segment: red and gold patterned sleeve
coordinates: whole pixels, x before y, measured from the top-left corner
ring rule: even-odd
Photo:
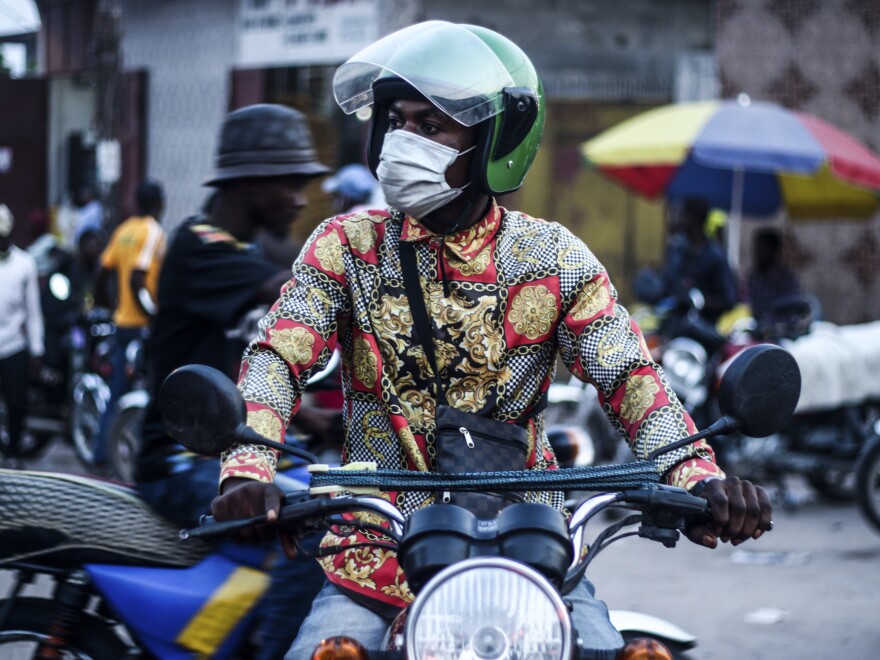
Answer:
[[[336,345],[339,325],[350,310],[350,299],[347,292],[344,263],[345,255],[337,224],[331,219],[323,223],[315,230],[293,266],[291,279],[282,287],[280,297],[260,323],[259,335],[246,349],[240,370],[239,387],[246,401],[248,425],[265,437],[283,443],[288,423],[297,410],[304,385],[308,378],[326,365]],[[269,483],[274,477],[277,457],[276,452],[257,445],[236,445],[222,455],[220,483],[230,477],[245,477]]]
[[[667,382],[662,370],[652,359],[639,328],[617,301],[617,294],[604,268],[584,244],[566,230],[560,228],[560,280],[562,284],[563,320],[559,328],[560,353],[566,365],[575,376],[596,386],[601,404],[615,427],[627,437],[630,448],[638,458],[645,459],[656,448],[695,433],[696,427]],[[723,476],[707,443],[699,442],[658,457],[657,463],[668,484],[689,488],[708,476]]]

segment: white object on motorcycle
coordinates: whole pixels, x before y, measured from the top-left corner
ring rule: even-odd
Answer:
[[[643,613],[625,610],[609,610],[611,624],[620,632],[646,633],[646,635],[676,642],[685,645],[695,644],[696,640],[695,636],[675,624],[655,616]]]
[[[131,408],[145,409],[149,402],[149,393],[143,389],[137,389],[129,392],[121,397],[117,405],[118,412],[124,410]]]
[[[830,323],[820,322],[813,323],[809,334],[782,344],[795,359],[800,370],[802,379],[801,395],[795,413],[837,409],[841,407],[858,405],[874,400],[880,400],[880,380],[877,376],[880,371],[880,320],[869,323],[838,326]]]
[[[307,467],[308,473],[325,473],[332,469],[352,471],[376,471],[378,466],[377,462],[369,461],[363,461],[361,462],[352,462],[340,467],[340,466],[325,464],[312,464]],[[311,495],[322,495],[344,493],[350,493],[354,495],[375,495],[380,491],[376,488],[370,487],[344,487],[332,485],[331,486],[313,487],[309,489]]]

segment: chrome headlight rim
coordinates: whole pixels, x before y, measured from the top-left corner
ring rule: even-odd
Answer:
[[[562,631],[562,658],[572,657],[573,647],[573,626],[569,612],[561,596],[545,576],[528,566],[503,557],[477,557],[464,560],[445,568],[431,579],[416,597],[407,615],[405,627],[405,656],[411,660],[419,660],[415,646],[415,626],[429,597],[442,585],[450,579],[462,573],[483,568],[493,568],[511,571],[525,577],[542,591],[548,598],[557,612]]]
[[[691,338],[678,337],[670,341],[664,349],[662,364],[663,371],[670,385],[675,389],[682,389],[686,391],[691,391],[699,385],[702,379],[708,359],[708,355],[704,347]],[[681,365],[685,365],[688,373],[684,374],[680,373]]]

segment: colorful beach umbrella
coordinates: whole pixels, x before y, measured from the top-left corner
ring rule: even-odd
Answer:
[[[880,158],[853,137],[817,117],[765,102],[754,102],[745,98],[669,105],[646,111],[609,129],[581,145],[587,162],[633,191],[648,198],[678,199],[689,196],[704,198],[714,207],[732,211],[731,216],[768,216],[784,208],[790,218],[870,217],[877,209],[880,186]]]

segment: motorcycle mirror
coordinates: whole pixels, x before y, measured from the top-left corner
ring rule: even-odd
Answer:
[[[737,420],[741,432],[749,436],[759,438],[769,436],[784,427],[795,410],[801,392],[801,375],[796,361],[789,352],[777,346],[766,344],[745,349],[733,360],[723,375],[719,393],[719,403],[722,413]]]
[[[49,278],[48,287],[53,296],[58,300],[62,302],[68,300],[70,293],[70,281],[64,274],[55,272]]]
[[[159,392],[159,408],[165,425],[172,437],[189,449],[201,455],[216,456],[233,444],[236,430],[246,422],[246,405],[234,382],[219,370],[203,365],[187,365],[174,371],[164,381]]]

